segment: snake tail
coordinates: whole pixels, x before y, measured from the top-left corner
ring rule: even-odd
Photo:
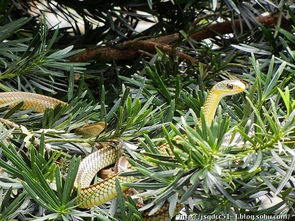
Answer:
[[[48,108],[53,109],[55,106],[60,105],[64,106],[66,103],[60,100],[43,95],[33,93],[25,92],[1,92],[0,95],[0,105],[10,103],[14,103],[10,105],[10,109],[11,108],[21,102],[23,102],[22,110],[23,109],[32,109],[37,112],[43,112]]]

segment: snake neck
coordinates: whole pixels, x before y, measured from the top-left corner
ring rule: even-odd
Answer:
[[[213,89],[211,89],[204,104],[202,108],[204,116],[207,126],[209,126],[210,127],[214,118],[215,113],[219,103],[223,96],[219,93],[218,93]]]

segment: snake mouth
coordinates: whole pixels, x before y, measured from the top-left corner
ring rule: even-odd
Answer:
[[[246,89],[245,85],[244,87],[241,87],[237,89],[237,93],[240,93],[245,91]]]
[[[233,88],[236,93],[240,93],[246,90],[246,85],[240,81],[238,81],[234,83],[234,88]]]

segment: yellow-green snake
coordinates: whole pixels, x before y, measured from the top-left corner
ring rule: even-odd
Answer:
[[[116,197],[117,195],[115,184],[115,180],[118,179],[120,183],[131,182],[135,179],[133,177],[121,176],[118,174],[110,177],[102,181],[92,185],[90,185],[93,178],[98,171],[116,162],[120,155],[120,150],[111,146],[107,146],[89,155],[82,160],[80,164],[75,182],[75,186],[79,189],[79,193],[77,203],[79,207],[84,208],[100,205]],[[2,92],[0,95],[0,105],[3,104],[12,103],[11,107],[17,103],[23,102],[22,109],[33,109],[37,112],[43,112],[48,108],[53,108],[57,105],[65,105],[65,102],[47,96],[25,92]],[[202,108],[207,125],[211,125],[213,119],[218,105],[221,99],[226,96],[236,94],[245,91],[245,86],[240,80],[225,80],[215,84],[210,91]],[[122,186],[122,191],[128,188],[123,186]],[[161,147],[168,145],[166,143],[161,145]]]

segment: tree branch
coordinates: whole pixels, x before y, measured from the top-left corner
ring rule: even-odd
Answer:
[[[127,41],[123,42],[111,47],[103,47],[99,48],[87,49],[76,55],[70,58],[70,61],[81,62],[89,61],[94,59],[97,60],[131,60],[135,58],[140,54],[144,52],[148,54],[152,54],[156,53],[156,48],[161,50],[172,56],[175,56],[182,60],[186,61],[190,63],[194,63],[198,61],[197,59],[190,56],[180,51],[173,46],[172,43],[180,39],[180,33],[173,33],[173,34],[162,36],[156,38],[152,38],[147,40],[135,40]],[[234,27],[238,30],[249,30],[245,20],[241,19],[236,19],[233,21],[227,21],[220,23],[215,24],[211,24],[196,32],[189,35],[189,37],[193,39],[198,41],[220,35],[232,33],[234,32]],[[279,20],[279,14],[272,14],[274,15],[262,16],[256,17],[256,21],[264,26],[271,27],[277,24]],[[283,21],[282,25],[287,25]]]

